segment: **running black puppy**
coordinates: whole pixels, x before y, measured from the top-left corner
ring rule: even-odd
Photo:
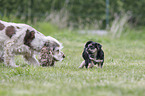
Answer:
[[[84,60],[79,67],[79,68],[83,68],[85,66],[87,68],[91,68],[95,65],[98,64],[98,67],[101,68],[103,67],[104,57],[104,53],[102,49],[101,50],[102,45],[98,43],[92,41],[88,41],[85,45],[84,52],[83,50],[82,56]]]

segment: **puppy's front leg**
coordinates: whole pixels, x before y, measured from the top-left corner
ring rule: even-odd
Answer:
[[[100,68],[102,68],[101,63],[99,63],[98,66]]]
[[[79,68],[83,68],[85,65],[85,60],[80,64]]]
[[[88,68],[93,68],[94,67],[94,63],[92,59],[90,64],[89,62]]]

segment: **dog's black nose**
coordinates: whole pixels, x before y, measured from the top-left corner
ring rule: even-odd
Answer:
[[[64,58],[65,58],[65,55],[61,56]]]

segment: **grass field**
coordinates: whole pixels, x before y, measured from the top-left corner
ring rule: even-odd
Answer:
[[[60,30],[48,24],[41,23],[36,26],[38,30],[45,34],[45,35],[49,35],[54,37],[63,43],[64,49],[63,47],[63,51],[67,57],[61,62],[57,62],[55,67],[35,67],[30,65],[26,65],[22,58],[19,56],[17,56],[16,61],[17,64],[21,65],[21,67],[15,68],[11,68],[7,67],[0,63],[0,96],[145,96],[145,33],[143,29],[140,31],[136,31],[134,30],[126,32],[121,38],[111,38],[111,36],[105,36],[101,37],[97,35],[83,34],[78,33],[64,30]],[[88,40],[92,40],[100,43],[103,45],[103,49],[105,53],[105,61],[103,69],[100,69],[95,67],[91,69],[78,69],[78,67],[81,63],[83,59],[82,60],[81,54],[83,50],[84,45]]]

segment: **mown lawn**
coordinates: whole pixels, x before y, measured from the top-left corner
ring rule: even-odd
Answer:
[[[46,35],[50,35],[54,37],[63,43],[64,49],[63,47],[63,51],[67,57],[61,62],[57,62],[55,67],[35,67],[30,65],[26,65],[22,58],[18,55],[16,59],[16,63],[21,65],[21,67],[15,68],[11,68],[7,67],[0,63],[0,96],[145,96],[145,38],[145,32],[143,31],[138,32],[134,33],[129,32],[125,34],[125,35],[118,39],[114,39],[109,36],[99,36],[95,34],[92,35],[88,34],[82,34],[74,32],[67,31],[55,29],[48,27],[43,27],[43,22],[41,26],[37,26],[38,30]],[[105,61],[103,69],[100,69],[95,67],[91,69],[78,69],[78,67],[81,63],[83,59],[82,60],[81,54],[83,50],[84,45],[88,40],[92,40],[100,43],[103,45],[103,49],[105,53]]]

